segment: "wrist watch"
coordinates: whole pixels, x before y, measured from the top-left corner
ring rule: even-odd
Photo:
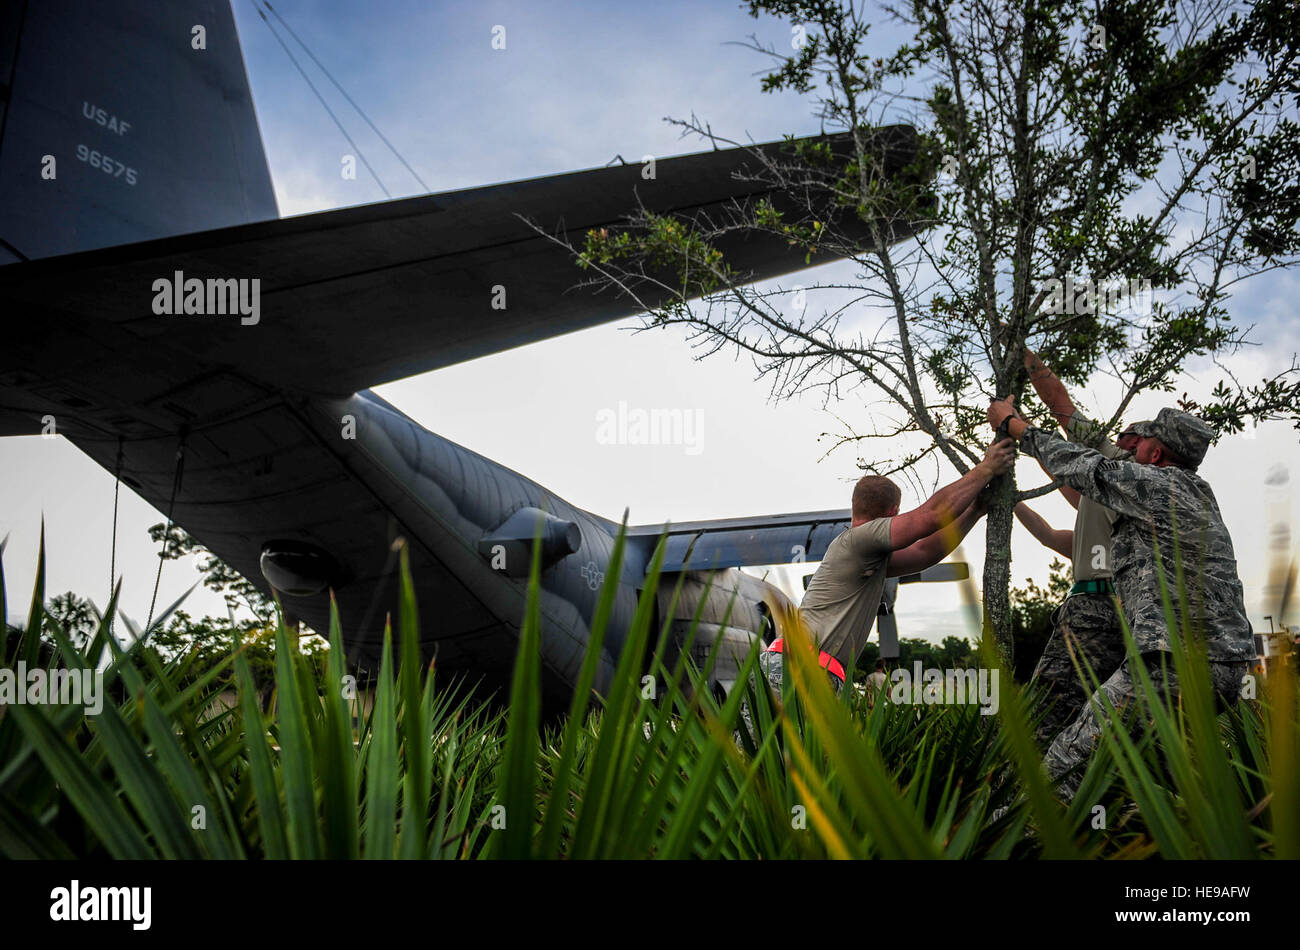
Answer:
[[[1009,431],[1009,425],[1011,420],[1015,417],[1015,413],[1013,412],[1007,415],[997,427],[995,441],[1000,441],[1004,438],[1012,438]]]

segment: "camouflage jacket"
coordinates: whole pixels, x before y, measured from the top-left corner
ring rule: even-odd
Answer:
[[[1024,433],[1021,444],[1057,480],[1114,511],[1118,516],[1112,528],[1112,580],[1140,652],[1170,649],[1157,571],[1159,562],[1177,617],[1187,616],[1191,628],[1199,633],[1210,661],[1252,659],[1256,653],[1231,539],[1210,486],[1195,473],[1174,467],[1158,467],[1129,460],[1108,459],[1099,452],[1032,427]],[[1185,598],[1180,596],[1176,570],[1175,546],[1184,568]]]

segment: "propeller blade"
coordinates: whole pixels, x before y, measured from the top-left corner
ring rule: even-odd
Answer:
[[[898,630],[894,613],[880,613],[877,618],[877,628],[881,658],[888,660],[896,660],[899,655]]]
[[[1290,600],[1295,590],[1297,579],[1297,561],[1292,560],[1285,579],[1277,611],[1277,617],[1279,625],[1284,624]]]
[[[983,611],[978,588],[974,580],[970,575],[968,565],[966,574],[961,580],[959,589],[964,610],[973,641],[977,646],[981,643],[984,633]],[[956,552],[962,551],[959,546]]]
[[[1289,471],[1285,465],[1277,464],[1269,470],[1265,478],[1266,493],[1270,500],[1271,518],[1269,546],[1272,552],[1271,563],[1265,597],[1266,602],[1276,595],[1277,601],[1273,609],[1273,617],[1280,628],[1285,629],[1287,608],[1295,589],[1297,565],[1292,554],[1291,510],[1288,489],[1290,482]]]
[[[898,579],[890,578],[886,582],[876,620],[876,624],[881,658],[887,660],[897,660],[899,654],[898,631],[894,609],[897,592]]]
[[[969,564],[962,562],[945,562],[933,566],[915,574],[904,575],[898,578],[900,583],[964,581],[970,577]]]

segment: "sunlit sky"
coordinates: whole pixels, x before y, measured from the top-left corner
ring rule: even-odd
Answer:
[[[731,139],[764,141],[820,131],[809,102],[791,94],[761,94],[757,75],[768,61],[736,44],[750,35],[788,49],[790,28],[774,19],[752,20],[736,3],[538,3],[318,2],[279,0],[275,6],[435,192],[599,166],[620,155],[629,160],[703,150],[699,140],[683,140],[662,118],[698,115]],[[818,392],[776,403],[748,360],[723,353],[699,361],[679,331],[631,332],[640,322],[631,318],[383,386],[378,392],[428,428],[531,477],[582,508],[617,519],[626,507],[633,523],[703,519],[847,507],[858,454],[897,455],[900,446],[872,443],[825,452],[845,423],[865,431],[875,410],[861,391],[827,407]],[[0,537],[10,535],[4,563],[12,622],[25,614],[42,515],[47,531],[49,593],[71,589],[105,603],[108,587],[113,478],[64,440],[33,437],[0,441]],[[296,215],[385,199],[377,183],[362,170],[354,181],[340,176],[341,157],[351,150],[248,2],[233,4],[281,215]],[[1284,489],[1265,487],[1265,474],[1280,464],[1300,477],[1300,443],[1291,427],[1271,422],[1247,437],[1226,437],[1211,452],[1200,472],[1213,484],[1235,543],[1252,619],[1259,630],[1274,607],[1263,602],[1268,527],[1297,506],[1294,478]],[[1294,273],[1273,273],[1246,285],[1228,305],[1257,341],[1226,364],[1245,381],[1286,368],[1300,343],[1292,315],[1300,284]],[[620,404],[698,412],[700,447],[602,444],[597,438],[597,414]],[[126,613],[144,618],[158,560],[145,528],[164,517],[123,486],[117,541]],[[900,634],[933,639],[968,633],[954,584],[907,588],[899,603]],[[311,74],[395,198],[423,192],[417,183],[313,68]],[[1013,539],[1013,577],[1045,580],[1051,556],[1017,525]],[[158,600],[168,604],[198,577],[191,563],[167,563]],[[1223,371],[1198,360],[1177,391],[1204,397]],[[1091,411],[1108,414],[1116,394],[1103,380],[1075,400]],[[1059,528],[1071,524],[1073,509],[1055,496],[1035,504]],[[1140,396],[1128,418],[1148,418],[1174,397],[1159,393]],[[962,548],[977,577],[983,560],[982,524]],[[186,609],[225,615],[220,598],[199,590]],[[797,279],[853,278],[852,267],[834,263]],[[1021,483],[1040,484],[1033,460],[1022,460]],[[506,50],[491,49],[492,27],[506,26]],[[923,500],[906,485],[904,508]],[[891,30],[880,31],[880,52],[890,49]]]

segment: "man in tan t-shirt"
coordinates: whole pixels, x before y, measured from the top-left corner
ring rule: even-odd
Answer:
[[[983,460],[959,479],[937,492],[917,509],[899,514],[901,491],[890,479],[880,476],[865,476],[858,481],[852,495],[851,525],[831,542],[803,597],[799,614],[815,637],[820,653],[819,661],[829,674],[838,692],[868,638],[880,606],[886,578],[919,572],[940,562],[952,552],[986,510],[980,493],[993,478],[1011,469],[1015,456],[1007,439],[990,446]],[[773,688],[779,690],[783,674],[782,646],[778,640],[758,660]]]
[[[1111,529],[1117,514],[1065,485],[1059,490],[1077,510],[1074,529],[1055,529],[1023,502],[1015,507],[1016,518],[1046,547],[1071,559],[1074,583],[1069,595],[1053,613],[1053,631],[1032,677],[1044,687],[1048,709],[1037,730],[1039,741],[1046,744],[1079,713],[1092,691],[1078,672],[1089,667],[1101,683],[1111,676],[1124,660],[1125,650],[1120,622],[1114,607],[1111,556]],[[1136,436],[1126,431],[1113,443],[1102,438],[1101,428],[1077,411],[1061,382],[1032,351],[1025,349],[1025,363],[1032,384],[1043,403],[1051,410],[1071,441],[1091,446],[1109,458],[1128,458]]]

